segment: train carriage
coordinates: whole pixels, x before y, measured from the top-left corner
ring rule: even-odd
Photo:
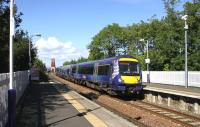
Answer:
[[[119,56],[96,61],[86,62],[73,65],[67,65],[68,71],[68,73],[64,73],[66,77],[70,78],[74,82],[82,84],[86,84],[87,86],[104,90],[111,94],[123,94],[138,93],[142,91],[142,75],[141,66],[137,59],[131,56],[125,55],[123,56]]]

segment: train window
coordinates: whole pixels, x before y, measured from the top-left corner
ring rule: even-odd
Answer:
[[[75,66],[73,67],[72,68],[72,73],[76,73],[76,66]]]
[[[78,69],[78,73],[80,74],[84,74],[84,67],[79,66]]]
[[[121,62],[120,61],[119,66],[120,74],[123,75],[131,76],[132,75],[139,75],[140,71],[140,68],[138,63],[136,62],[129,62],[131,61],[123,62],[125,61]]]
[[[89,74],[93,74],[93,71],[94,67],[92,66],[88,67],[86,67],[86,72],[84,73]]]
[[[79,66],[78,73],[81,74],[93,74],[93,71],[94,67],[92,66],[85,67],[81,66],[83,67]]]
[[[101,66],[98,66],[98,75],[109,75],[110,69],[110,65],[105,65]]]

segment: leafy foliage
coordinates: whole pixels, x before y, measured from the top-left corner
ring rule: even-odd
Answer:
[[[76,60],[66,61],[62,64],[65,65],[74,64],[78,63],[87,62],[89,60],[87,58],[81,57],[80,58]]]
[[[13,45],[14,53],[14,71],[23,70],[27,70],[29,67],[29,54],[28,56],[29,50],[29,37],[27,32],[25,32],[19,28],[20,24],[22,21],[22,19],[20,18],[22,14],[21,11],[19,14],[17,11],[17,7],[16,5],[14,9],[15,27],[16,31],[15,33]],[[0,0],[0,73],[4,73],[9,71],[9,25],[10,21],[9,20],[9,1],[7,0]],[[33,49],[32,41],[30,39],[31,46],[31,51],[32,59],[34,60],[35,56],[36,58],[37,51],[34,47]],[[32,63],[34,62],[33,60]]]
[[[90,54],[89,59],[92,60],[102,58],[111,57],[117,55],[123,54],[127,54],[127,52],[126,52],[128,47],[127,46],[128,41],[126,37],[127,37],[126,30],[118,25],[119,24],[114,23],[111,25],[109,25],[99,32],[93,39],[91,43],[88,47],[90,50]]]
[[[39,68],[40,70],[44,72],[44,71],[48,70],[46,69],[46,65],[39,59],[35,57],[33,65],[33,67]]]
[[[142,21],[140,23],[129,25],[131,26],[122,27],[115,23],[107,26],[102,29],[98,34],[93,37],[92,41],[89,45],[88,48],[90,52],[89,56],[89,60],[93,60],[125,54],[132,55],[139,59],[142,64],[144,70],[146,70],[146,64],[143,62],[147,54],[146,50],[146,46],[147,40],[149,43],[149,57],[151,60],[150,66],[150,70],[184,70],[184,51],[185,47],[184,42],[184,21],[180,19],[182,15],[187,14],[189,15],[188,22],[189,26],[188,35],[188,65],[189,70],[200,70],[200,56],[199,58],[200,52],[200,0],[196,0],[192,3],[193,2],[186,2],[184,5],[184,11],[177,11],[176,6],[181,0],[163,0],[167,14],[166,16],[159,20],[153,17],[146,22]],[[145,41],[141,41],[142,38]]]

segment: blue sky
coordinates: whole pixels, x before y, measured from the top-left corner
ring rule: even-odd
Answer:
[[[39,58],[43,60],[48,67],[50,64],[50,59],[53,57],[57,57],[56,60],[57,66],[61,66],[63,62],[67,60],[76,59],[81,56],[88,57],[88,50],[86,49],[87,45],[91,42],[92,37],[100,31],[104,27],[109,24],[116,23],[120,24],[122,26],[130,25],[133,23],[137,23],[142,20],[146,21],[154,15],[158,18],[166,15],[164,7],[162,0],[15,0],[18,7],[18,11],[20,11],[24,14],[22,17],[22,21],[21,28],[28,31],[30,35],[38,33],[42,33],[42,38],[34,38],[33,40],[34,44],[38,47],[38,52]],[[63,48],[63,46],[67,48]]]

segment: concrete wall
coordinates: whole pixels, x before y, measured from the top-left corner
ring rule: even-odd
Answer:
[[[8,101],[8,97],[9,81],[9,73],[2,73],[4,74],[0,74],[0,127],[4,127],[7,121],[8,113],[7,115]],[[17,100],[16,104],[18,102],[24,91],[29,82],[28,77],[28,71],[19,71],[14,73],[14,77],[13,88],[15,88],[17,92]]]
[[[185,86],[185,72],[183,71],[150,71],[150,82],[152,83],[156,83],[167,84],[176,85]],[[188,74],[188,82],[189,86],[191,86],[200,87],[200,71],[189,71]],[[147,82],[147,76],[148,72],[147,71],[143,71],[142,76],[143,82]]]
[[[161,106],[176,110],[179,110],[190,113],[194,113],[200,115],[200,100],[198,99],[193,98],[189,97],[183,96],[174,95],[165,93],[151,91],[145,90],[144,93],[144,101],[151,102],[149,103],[154,103],[156,105],[161,105]]]

